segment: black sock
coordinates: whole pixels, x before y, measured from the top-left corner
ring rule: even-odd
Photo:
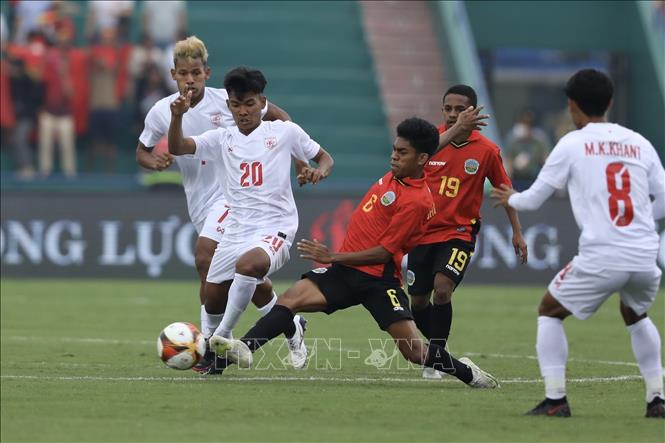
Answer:
[[[290,309],[281,305],[275,305],[270,312],[259,320],[241,339],[250,349],[253,352],[272,339],[283,333],[293,335],[295,326],[293,320],[294,315]]]
[[[429,327],[431,320],[430,321],[432,305],[429,301],[425,307],[417,307],[414,305],[411,306],[412,313],[417,327],[426,338],[430,339],[430,327]]]
[[[473,378],[473,375],[470,367],[460,362],[449,354],[444,348],[436,344],[430,343],[428,349],[428,354],[425,366],[431,367],[437,370],[453,375],[463,382],[467,384],[471,382]]]
[[[546,397],[547,402],[553,405],[557,405],[564,404],[567,402],[567,397],[565,396],[560,399],[551,399]]]
[[[446,304],[434,304],[431,309],[429,330],[431,338],[430,342],[439,346],[445,348],[450,332],[452,320],[452,304],[450,302]]]

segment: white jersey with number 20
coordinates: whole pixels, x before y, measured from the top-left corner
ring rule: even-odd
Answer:
[[[228,227],[224,236],[245,236],[260,229],[269,228],[280,229],[292,243],[298,226],[298,216],[290,181],[291,156],[307,162],[320,152],[320,145],[311,139],[308,134],[295,123],[278,121],[268,122],[264,121],[248,135],[242,134],[237,127],[216,129],[192,138],[196,146],[194,157],[203,160],[213,160],[216,166],[223,168],[220,175],[224,177],[222,185],[230,207]]]
[[[574,216],[581,231],[579,242],[579,264],[590,269],[598,267],[628,271],[640,271],[655,263],[659,245],[659,237],[656,230],[650,194],[662,196],[665,191],[665,171],[652,144],[638,133],[613,123],[589,123],[584,128],[571,132],[562,138],[551,153],[537,178],[558,189],[567,187]]]

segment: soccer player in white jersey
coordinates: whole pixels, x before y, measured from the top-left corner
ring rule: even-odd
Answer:
[[[557,189],[567,187],[574,216],[581,231],[578,255],[553,278],[540,304],[536,346],[541,373],[544,378],[546,398],[527,415],[570,416],[570,408],[566,399],[565,372],[568,350],[562,320],[571,314],[580,319],[590,317],[612,293],[619,292],[621,313],[630,335],[633,351],[646,385],[647,417],[665,418],[661,356],[661,341],[658,330],[647,314],[657,294],[662,272],[656,264],[659,240],[655,220],[665,217],[665,171],[653,146],[641,135],[617,124],[608,123],[605,116],[613,96],[613,84],[606,74],[587,68],[574,74],[566,85],[569,111],[578,130],[565,135],[553,149],[533,185],[526,191],[519,193],[507,188],[493,190],[492,195],[500,204],[520,210],[536,210]]]
[[[304,162],[313,160],[318,164],[318,168],[305,168],[306,181],[315,184],[329,175],[334,161],[327,152],[296,124],[282,121],[268,122],[261,120],[261,110],[267,101],[263,93],[267,81],[260,71],[239,67],[226,74],[223,84],[229,95],[228,105],[237,126],[212,130],[198,136],[184,138],[182,128],[182,121],[190,107],[192,93],[188,91],[171,104],[171,121],[168,135],[169,151],[175,155],[189,154],[189,158],[201,161],[213,161],[220,177],[230,208],[224,235],[215,252],[209,270],[205,287],[205,309],[208,314],[208,328],[215,331],[209,341],[211,349],[221,352],[215,341],[217,336],[228,337],[248,304],[257,286],[269,275],[281,268],[289,260],[289,251],[298,227],[298,215],[292,192],[289,175],[292,156]],[[295,367],[304,367],[307,352],[302,341],[302,325],[297,324],[295,337],[302,347],[300,357],[295,361],[292,353],[292,362]]]
[[[213,254],[222,236],[228,207],[217,172],[211,163],[191,158],[179,157],[175,159],[181,172],[190,218],[198,234],[195,250],[195,265],[200,278],[201,326],[205,331],[207,318],[204,308],[204,285]],[[187,136],[199,135],[209,130],[221,127],[236,126],[227,104],[228,95],[225,89],[206,87],[206,80],[211,76],[211,69],[207,66],[208,54],[204,43],[194,35],[176,43],[173,56],[174,64],[171,74],[182,94],[191,92],[190,110],[183,119],[183,133]],[[171,165],[173,158],[169,153],[153,153],[153,147],[167,134],[171,116],[170,105],[181,93],[175,93],[160,100],[151,109],[145,119],[145,127],[139,138],[136,154],[138,164],[150,170],[163,170]],[[269,282],[258,287],[253,300],[262,314],[268,313],[276,300]],[[288,114],[274,104],[266,103],[260,113],[265,120],[290,120]],[[210,363],[205,360],[197,369]]]

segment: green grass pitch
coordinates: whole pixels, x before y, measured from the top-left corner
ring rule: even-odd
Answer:
[[[644,387],[632,355],[629,336],[620,319],[617,296],[610,299],[596,315],[584,323],[571,318],[565,322],[570,351],[568,394],[573,414],[571,419],[528,417],[522,415],[544,397],[535,354],[536,305],[545,289],[462,285],[455,295],[451,350],[457,356],[466,355],[502,380],[501,390],[472,390],[454,379],[422,380],[418,368],[409,368],[399,355],[391,359],[393,348],[363,308],[355,308],[329,316],[311,313],[306,342],[317,347],[307,369],[300,371],[281,366],[279,359],[287,355],[280,338],[261,355],[259,367],[253,370],[228,369],[221,377],[203,378],[193,372],[168,369],[156,356],[156,338],[161,328],[174,321],[198,322],[197,287],[195,282],[72,280],[1,281],[1,441],[156,441],[524,441],[665,441],[664,421],[644,419]],[[664,304],[662,291],[650,314],[663,334]],[[235,332],[238,337],[257,319],[257,311],[250,307]],[[369,355],[386,357],[378,360]]]

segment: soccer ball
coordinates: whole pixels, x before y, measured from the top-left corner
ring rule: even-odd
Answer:
[[[169,325],[161,331],[157,341],[157,345],[158,355],[165,364],[173,369],[184,370],[189,369],[199,362],[206,350],[206,345],[204,336],[193,324],[185,322],[176,322]]]

